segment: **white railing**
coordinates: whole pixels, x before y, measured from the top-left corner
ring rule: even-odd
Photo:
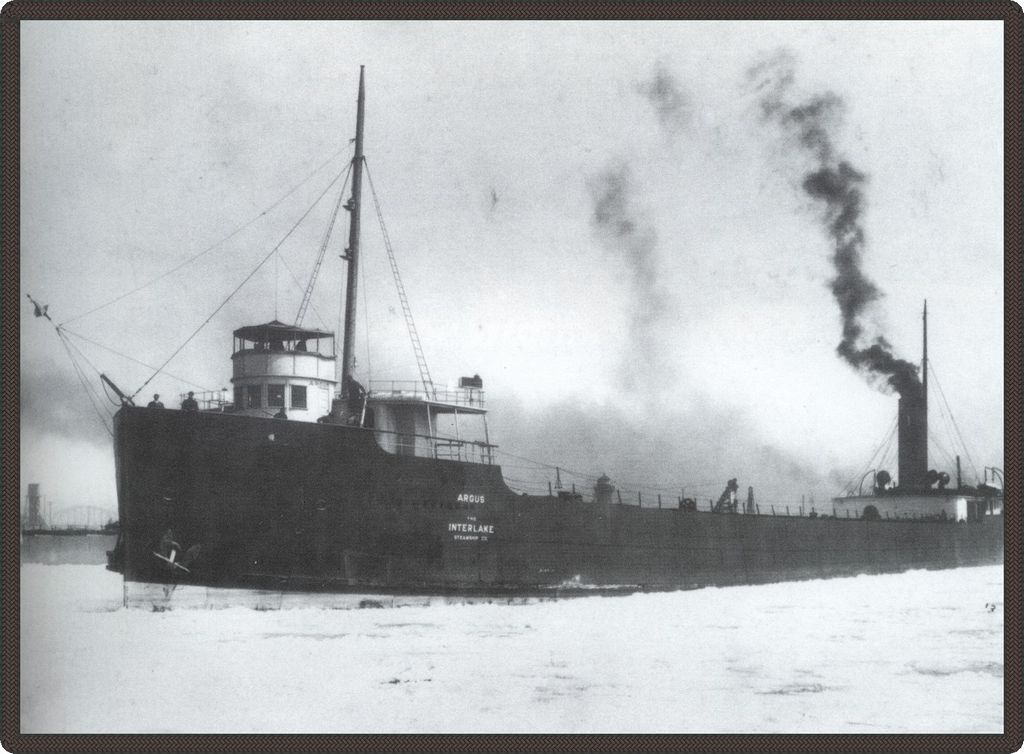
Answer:
[[[430,400],[453,405],[480,408],[484,406],[484,390],[475,388],[462,388],[450,390],[445,388],[433,388],[429,391],[419,382],[411,380],[371,380],[369,384],[369,398],[390,399]]]
[[[224,411],[229,409],[232,405],[232,400],[227,398],[228,393],[225,389],[220,391],[203,391],[192,395],[197,402],[200,410],[207,411]],[[179,406],[188,397],[186,392],[179,395]]]
[[[381,443],[378,436],[378,444],[388,452],[398,455],[410,455],[424,457],[424,450],[427,457],[445,460],[455,460],[489,465],[494,463],[494,451],[498,446],[477,440],[462,440],[431,435],[404,433],[367,427],[366,430],[391,439],[390,448]],[[417,440],[425,441],[418,445]]]

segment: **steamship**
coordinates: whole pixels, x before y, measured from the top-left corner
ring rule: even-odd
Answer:
[[[826,514],[776,515],[737,497],[738,485],[731,479],[717,503],[703,509],[688,498],[655,508],[624,499],[612,480],[602,475],[591,489],[521,495],[508,487],[489,436],[483,381],[477,376],[460,379],[458,387],[441,389],[430,380],[413,330],[421,381],[358,384],[353,374],[363,161],[364,81],[360,72],[352,177],[343,344],[339,366],[333,332],[275,321],[236,328],[231,352],[233,396],[188,410],[137,406],[126,396],[113,420],[120,533],[107,567],[124,575],[127,601],[141,601],[185,587],[331,593],[337,595],[558,595],[689,588],[1003,562],[1002,492],[998,488],[968,486],[927,468],[927,383],[899,398],[898,485],[884,472],[875,473],[870,493],[836,498]]]

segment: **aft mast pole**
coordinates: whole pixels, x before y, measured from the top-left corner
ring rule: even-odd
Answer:
[[[352,195],[347,207],[350,211],[350,223],[349,244],[343,257],[348,263],[346,291],[341,386],[342,397],[347,397],[348,387],[354,365],[354,348],[360,226],[361,183],[363,160],[364,92],[364,66],[360,66],[360,73],[357,104],[357,121],[352,176]]]
[[[922,394],[923,406],[922,413],[924,421],[924,427],[923,434],[924,442],[927,443],[928,431],[928,353],[927,349],[928,343],[927,316],[927,300],[924,300],[922,319],[923,321],[923,344],[922,367]],[[925,452],[926,466],[927,469],[927,449]]]
[[[928,341],[927,318],[927,300],[925,300],[923,310],[923,346],[922,369],[922,390],[925,407],[925,411],[927,411],[928,395]]]

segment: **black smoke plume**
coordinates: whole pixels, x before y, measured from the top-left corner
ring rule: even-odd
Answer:
[[[651,79],[638,84],[637,89],[652,105],[662,126],[671,134],[682,132],[690,123],[692,110],[689,96],[679,82],[664,65],[658,64]]]
[[[660,353],[657,328],[669,308],[666,294],[659,285],[656,253],[657,235],[651,223],[645,219],[634,201],[631,171],[626,163],[619,163],[608,168],[588,181],[594,204],[592,222],[609,254],[613,256],[615,263],[624,263],[629,275],[630,324],[629,329],[631,352],[622,369],[623,382],[628,389],[638,388],[644,374],[656,379],[644,387],[652,387],[666,383],[671,374]]]
[[[748,75],[759,94],[763,119],[777,123],[815,163],[801,183],[805,192],[823,205],[823,220],[833,245],[832,260],[836,274],[828,284],[840,309],[842,324],[842,338],[837,348],[839,355],[856,369],[884,377],[888,385],[902,395],[912,394],[921,389],[917,366],[894,355],[890,344],[881,335],[866,343],[863,318],[869,306],[883,295],[862,270],[865,236],[861,222],[864,205],[863,189],[868,179],[847,161],[837,157],[832,135],[844,105],[838,96],[830,92],[817,95],[800,104],[792,104],[788,95],[795,79],[793,56],[785,51],[781,51],[749,70]]]

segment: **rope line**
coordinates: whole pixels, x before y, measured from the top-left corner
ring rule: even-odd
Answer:
[[[942,428],[955,452],[957,449],[957,441],[951,419],[948,413],[941,402],[937,402],[938,404],[939,416],[941,420]]]
[[[178,355],[185,347],[219,312],[234,296],[278,251],[283,244],[306,218],[341,176],[340,171],[331,182],[296,222],[292,226],[276,245],[253,269],[207,318],[199,326],[152,374],[130,397],[132,399],[156,377],[170,361]]]
[[[944,463],[949,465],[951,469],[955,467],[955,461],[952,454],[948,451],[935,432],[929,431],[928,435],[931,445],[935,447],[941,454]]]
[[[860,480],[867,474],[879,453],[881,452],[883,462],[890,446],[895,432],[897,428],[897,420],[894,416],[882,439],[869,458],[866,464],[856,478],[850,480],[845,486],[843,490],[846,495],[852,494],[855,485],[859,484]]]
[[[279,255],[279,260],[283,265],[297,288],[304,291],[304,287],[283,256],[284,255]],[[328,327],[326,323],[314,305],[311,304],[310,307],[326,330]],[[276,308],[275,310],[275,318],[277,318]]]
[[[946,406],[947,411],[955,429],[965,454],[974,472],[976,480],[981,479],[979,475],[968,448],[947,400],[943,389],[931,361],[929,363],[930,372],[933,377],[936,384],[939,388],[940,395]]]
[[[77,376],[85,391],[90,403],[100,422],[109,435],[113,438],[113,432],[107,422],[107,417],[100,410],[88,381],[70,348],[67,339],[64,337],[59,328],[56,328],[58,336],[68,355]]]
[[[73,348],[79,355],[93,370],[98,376],[102,374],[100,371],[85,355],[78,346],[70,341],[67,341],[68,345]],[[62,335],[64,331],[58,327],[58,332]]]
[[[26,293],[27,297],[34,307],[35,316],[44,318],[53,326],[54,330],[66,352],[78,378],[84,389],[92,407],[107,433],[113,438],[112,429],[108,426],[106,418],[100,410],[96,402],[98,398],[90,387],[87,379],[72,351],[71,346],[61,329],[53,320],[48,313],[48,305],[41,305],[31,295]],[[95,370],[95,366],[79,351],[80,356]]]
[[[325,230],[307,286],[303,290],[303,297],[294,320],[295,326],[300,326],[304,319],[307,307],[312,306],[312,296],[315,286],[342,204],[351,174],[354,161],[350,161],[346,176],[333,209],[329,222]],[[325,329],[327,329],[326,323],[314,306],[314,311]]]
[[[424,388],[428,394],[436,393],[422,346],[414,320],[411,307],[400,274],[397,261],[383,215],[381,204],[376,191],[369,166],[364,157],[364,163],[378,221],[389,264],[392,271],[396,289],[420,375]]]
[[[123,358],[150,369],[157,369],[152,365],[141,361],[133,357],[118,351],[103,344],[88,338],[65,327],[61,327],[63,332]],[[168,376],[206,392],[215,392],[215,390],[205,386],[192,382],[187,379],[180,376],[169,373],[164,373]]]
[[[372,374],[370,354],[370,347],[371,341],[369,329],[368,297],[366,293],[365,270],[366,265],[359,266],[360,284],[360,291],[364,309],[364,327],[366,350],[366,373],[367,385],[372,378]]]
[[[318,167],[272,204],[257,215],[205,249],[176,266],[143,284],[116,297],[90,310],[63,321],[60,325],[65,325],[90,315],[124,299],[154,284],[176,272],[217,248],[265,216],[276,208],[296,191],[304,185],[339,155],[346,151],[347,147],[343,147],[332,155]]]

